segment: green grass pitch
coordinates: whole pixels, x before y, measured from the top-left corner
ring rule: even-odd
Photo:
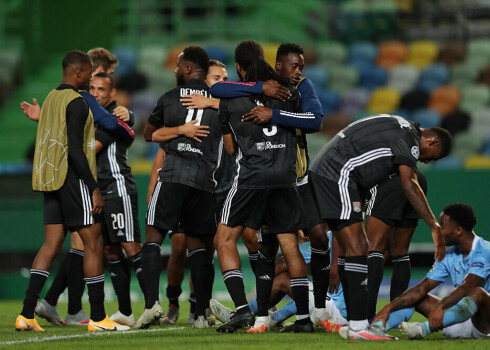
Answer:
[[[43,349],[56,350],[79,349],[115,349],[119,350],[168,349],[234,349],[258,349],[262,350],[297,349],[305,350],[322,349],[369,349],[376,350],[389,349],[412,350],[416,349],[445,350],[487,349],[489,344],[484,340],[466,340],[448,339],[440,333],[432,335],[421,341],[408,341],[398,329],[390,332],[401,339],[396,342],[372,342],[344,341],[337,333],[328,333],[317,327],[315,334],[280,334],[277,329],[261,334],[247,334],[244,330],[240,330],[233,334],[220,334],[216,332],[215,327],[198,331],[185,323],[189,309],[186,301],[181,302],[180,318],[175,326],[154,326],[147,330],[132,330],[128,332],[114,332],[92,333],[88,332],[85,327],[56,327],[51,325],[43,319],[37,319],[46,332],[15,332],[14,327],[15,319],[22,308],[22,301],[18,301],[0,301],[0,349]],[[143,303],[133,303],[133,309],[136,317],[140,315],[143,309]],[[109,315],[117,310],[117,303],[106,303],[106,310]],[[59,303],[58,308],[62,317],[66,314],[67,304]],[[422,316],[416,314],[414,320],[423,320]],[[164,303],[164,309],[168,306]]]

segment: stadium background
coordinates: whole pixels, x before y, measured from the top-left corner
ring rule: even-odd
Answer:
[[[130,107],[136,115],[137,138],[128,154],[139,188],[140,225],[144,230],[145,201],[152,159],[157,147],[145,143],[141,136],[142,127],[158,96],[175,85],[174,68],[177,55],[188,43],[203,46],[211,56],[226,63],[231,81],[237,78],[233,62],[233,48],[242,39],[254,39],[263,44],[267,60],[273,65],[277,46],[282,42],[297,42],[305,48],[306,64],[304,75],[312,79],[329,122],[327,129],[330,133],[349,122],[372,113],[396,113],[427,126],[441,125],[450,129],[455,138],[455,149],[448,158],[427,166],[422,165],[428,179],[430,204],[437,215],[446,204],[457,201],[467,202],[474,206],[479,220],[475,232],[490,240],[488,206],[490,195],[490,38],[490,5],[488,1],[466,0],[322,0],[284,1],[190,0],[180,1],[162,0],[84,1],[83,3],[58,0],[0,0],[0,285],[10,287],[0,289],[0,298],[22,298],[27,283],[28,269],[43,240],[42,196],[31,191],[30,158],[37,125],[26,118],[18,104],[36,97],[40,104],[51,89],[57,86],[61,77],[60,60],[69,49],[86,50],[98,46],[106,47],[118,56],[120,63],[116,70],[118,81],[118,103]],[[431,262],[432,245],[429,227],[422,222],[415,235],[411,249],[414,263],[422,265],[423,272]],[[325,135],[317,134],[308,138],[312,157],[326,140]],[[168,238],[162,251],[165,257],[169,252]],[[245,271],[249,284],[253,285],[251,271]],[[218,288],[223,288],[221,279],[217,278]]]

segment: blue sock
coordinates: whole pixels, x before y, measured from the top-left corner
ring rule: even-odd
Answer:
[[[272,318],[277,322],[282,322],[294,315],[296,314],[297,310],[294,300],[290,300],[284,307],[280,309],[273,313]]]
[[[461,323],[472,317],[477,311],[477,306],[473,299],[467,296],[463,298],[455,305],[451,307],[444,312],[443,321],[443,326],[446,327],[456,324]],[[422,323],[422,329],[423,337],[431,333],[428,322],[427,320],[426,322]]]
[[[383,330],[386,332],[390,330],[398,327],[400,323],[404,321],[408,321],[412,316],[415,311],[415,308],[411,307],[413,308],[407,308],[395,311],[391,313],[389,318],[386,323],[386,328]],[[378,328],[382,329],[382,326],[381,321],[379,321],[372,325],[379,327]]]
[[[257,295],[254,295],[252,299],[250,300],[249,305],[248,303],[250,309],[253,314],[257,314],[258,310],[257,303]]]

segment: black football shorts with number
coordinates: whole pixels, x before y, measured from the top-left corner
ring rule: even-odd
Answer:
[[[93,216],[90,212],[93,207],[92,196],[87,186],[83,180],[67,177],[64,184],[59,190],[50,192],[43,192],[44,200],[44,221],[45,225],[56,224],[63,224],[70,230],[100,222],[101,216]]]
[[[327,221],[333,230],[338,230],[353,223],[362,221],[361,204],[365,199],[364,193],[376,185],[388,179],[390,175],[396,173],[400,165],[405,165],[415,169],[419,154],[421,132],[417,124],[408,121],[401,117],[383,114],[365,118],[352,123],[341,131],[321,149],[311,164],[309,180],[313,185],[321,217]]]
[[[104,201],[103,218],[101,229],[105,245],[111,245],[123,242],[141,242],[140,231],[138,219],[137,195],[128,195],[120,197],[113,197]]]
[[[158,180],[150,200],[146,219],[147,225],[154,226],[162,232],[166,232],[170,230],[174,232],[183,232],[187,235],[196,237],[203,236],[211,236],[215,234],[217,226],[214,197],[212,193],[188,186],[180,184],[162,182]]]
[[[397,227],[404,228],[417,227],[419,216],[405,195],[401,183],[400,175],[397,174],[388,180],[374,187],[369,191],[368,198],[366,202],[366,215],[374,217],[382,221],[391,227]],[[416,172],[419,184],[424,193],[427,194],[427,182],[425,176],[421,170],[417,167]]]
[[[219,111],[223,134],[233,133],[237,146],[237,175],[225,201],[222,213],[221,222],[229,227],[244,226],[256,229],[262,225],[268,225],[270,234],[290,232],[294,232],[302,228],[305,223],[304,211],[299,194],[296,187],[296,168],[297,142],[295,130],[274,124],[257,125],[251,121],[242,122],[240,117],[258,105],[264,105],[270,108],[277,108],[284,111],[297,112],[299,108],[299,96],[297,90],[290,86],[292,97],[284,102],[273,99],[267,99],[260,101],[258,96],[242,97],[231,99],[221,99]]]

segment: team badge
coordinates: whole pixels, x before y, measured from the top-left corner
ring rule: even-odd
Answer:
[[[361,212],[361,203],[359,202],[353,202],[353,211],[357,213]]]
[[[178,143],[177,148],[178,151],[185,151],[186,145],[185,143]]]
[[[262,151],[265,150],[265,142],[259,142],[255,144],[257,145],[256,146],[258,151]]]
[[[411,149],[411,152],[414,157],[414,158],[418,160],[419,158],[419,147],[415,146],[414,145]]]

